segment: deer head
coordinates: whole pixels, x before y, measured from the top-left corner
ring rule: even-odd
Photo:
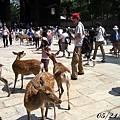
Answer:
[[[15,59],[19,60],[26,55],[26,52],[25,54],[23,50],[22,52],[17,52],[19,53],[13,52],[14,55],[17,55],[17,58]]]

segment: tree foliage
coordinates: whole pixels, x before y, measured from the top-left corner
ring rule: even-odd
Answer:
[[[74,12],[78,12],[82,14],[82,18],[86,20],[93,19],[93,18],[97,19],[100,18],[104,19],[113,18],[120,18],[120,0],[108,0],[110,1],[106,0],[71,0],[73,1],[69,0],[61,0],[61,15],[66,15],[68,19],[70,17],[70,13],[71,14]]]
[[[98,18],[107,19],[111,18],[113,19],[117,18],[118,20],[120,17],[120,0],[108,0],[110,1],[106,0],[60,0],[61,3],[60,8],[60,13],[62,16],[66,16],[67,20],[68,19],[71,17],[72,13],[77,12],[79,12],[80,13],[83,20],[98,19]],[[19,1],[21,0],[11,0],[11,20],[14,21],[19,21],[20,17],[20,6]]]
[[[20,20],[20,7],[19,0],[11,0],[10,3],[11,17],[11,22],[19,22]]]

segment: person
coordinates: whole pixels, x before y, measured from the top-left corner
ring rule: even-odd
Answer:
[[[24,31],[20,28],[19,30],[19,34],[22,35],[24,35]]]
[[[117,52],[117,50],[115,46],[116,46],[116,43],[119,38],[119,35],[118,30],[119,30],[118,26],[115,25],[112,30],[110,38],[110,40],[112,44],[112,49],[111,47],[110,52],[111,54],[113,50],[115,55]]]
[[[47,45],[51,46],[52,42],[52,36],[53,38],[52,31],[49,29],[47,32],[47,38],[49,42],[49,44]]]
[[[40,32],[40,31],[39,27],[37,27],[34,34],[35,45],[37,49],[39,46],[39,41],[41,37]]]
[[[27,34],[29,36],[29,40],[31,46],[32,44],[34,34],[30,28]]]
[[[72,72],[71,79],[73,80],[77,80],[78,75],[83,75],[84,73],[83,63],[82,59],[82,55],[81,50],[82,52],[82,47],[83,39],[85,36],[84,26],[80,20],[80,15],[79,13],[75,13],[73,14],[71,19],[76,26],[75,31],[75,36],[70,38],[72,39],[70,40],[73,40],[75,45],[73,53],[72,62],[71,61]]]
[[[61,43],[61,36],[63,32],[63,29],[60,27],[59,26],[58,33],[58,39],[59,51],[61,51],[61,46],[62,48]]]
[[[93,55],[93,58],[91,59],[95,60],[96,58],[98,47],[100,47],[102,54],[102,58],[101,62],[106,62],[105,59],[105,53],[103,45],[104,45],[104,36],[105,30],[102,26],[101,22],[97,22],[96,25],[96,31],[95,35],[96,39],[95,43],[95,47]]]
[[[42,28],[43,32],[42,30],[42,37],[47,37],[47,28],[48,27],[44,26]]]
[[[67,32],[69,36],[69,38],[73,37],[72,36],[71,29],[69,26]],[[69,46],[71,43],[71,39],[70,39]]]
[[[9,33],[9,38],[10,46],[12,46],[12,41],[13,35],[12,28],[10,26]]]
[[[3,36],[3,41],[4,47],[8,47],[8,41],[9,31],[7,27],[5,26],[3,26],[2,34]]]
[[[85,57],[87,57],[87,63],[85,63],[85,67],[87,65],[90,65],[90,61],[92,61],[91,57],[91,53],[93,49],[93,44],[95,33],[95,31],[93,27],[88,31],[88,38],[90,41],[92,46],[91,50],[87,53],[86,52]]]
[[[66,50],[68,54],[68,58],[70,56],[70,52],[68,50],[68,45],[70,41],[69,36],[66,30],[66,28],[63,28],[63,32],[60,39],[61,48],[62,49],[58,51],[57,54],[58,55],[61,50],[63,53],[63,58],[65,56],[65,52]],[[69,40],[68,43],[64,41],[68,39]]]
[[[42,57],[41,61],[44,65],[44,68],[46,72],[48,72],[49,58],[49,56],[45,53],[49,53],[51,49],[50,50],[50,46],[48,46],[49,43],[47,38],[46,37],[42,37],[41,46],[35,50],[36,51],[39,51],[37,50],[42,49]],[[33,49],[32,53],[34,51],[34,50]]]

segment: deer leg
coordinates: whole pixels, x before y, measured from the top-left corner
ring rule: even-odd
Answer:
[[[53,102],[54,110],[54,120],[56,120],[56,107],[54,103]]]
[[[61,90],[61,93],[59,94],[59,98],[60,100],[62,95],[64,91],[64,90],[62,86],[62,82],[60,86]]]
[[[16,74],[15,72],[15,78],[14,87],[12,93],[14,93],[17,80],[18,76],[17,72]]]
[[[10,89],[9,88],[8,81],[6,79],[2,78],[0,78],[1,81],[4,82],[7,87],[8,92],[8,96],[6,97],[9,97],[11,93]]]
[[[69,97],[69,93],[70,83],[71,82],[67,81],[66,86],[67,86],[67,90],[68,102],[68,110],[70,110],[70,104]]]
[[[46,102],[46,107],[45,116],[47,119],[48,107],[49,109],[49,104],[50,103]]]
[[[28,120],[30,120],[30,112],[28,111],[27,110]]]
[[[59,83],[57,83],[58,87],[58,90],[57,90],[59,93],[59,98],[60,100],[60,95],[61,91],[60,93],[60,87]]]
[[[21,88],[20,89],[24,88],[23,87],[23,79],[24,75],[21,74]]]
[[[42,120],[45,120],[44,111],[44,102],[41,107],[41,110]]]

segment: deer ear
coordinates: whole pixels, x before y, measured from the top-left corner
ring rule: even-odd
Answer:
[[[24,51],[23,51],[20,53],[24,53]]]
[[[15,55],[17,55],[17,53],[15,52],[11,52]]]

